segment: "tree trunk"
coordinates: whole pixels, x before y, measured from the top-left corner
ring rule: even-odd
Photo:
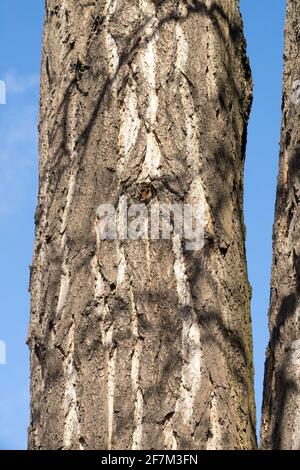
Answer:
[[[300,5],[300,0],[288,0],[285,37],[285,70],[283,84],[283,114],[280,159],[274,229],[273,234],[273,265],[271,283],[271,292],[269,316],[270,339],[266,357],[263,409],[261,434],[262,448],[267,449],[300,449],[300,334],[299,311],[300,277],[300,240],[299,236],[300,198],[300,111],[300,45],[299,41]]]
[[[246,54],[238,1],[110,0],[47,0],[46,5],[42,69],[40,124],[40,186],[36,222],[36,244],[31,279],[31,322],[29,338],[31,353],[31,422],[28,445],[33,449],[251,449],[256,447],[250,307],[251,290],[248,283],[245,257],[243,211],[243,174],[247,124],[252,96],[252,81]],[[97,210],[100,204],[118,205],[127,198],[128,204],[142,202],[150,209],[154,203],[177,204],[201,204],[204,209],[205,234],[204,247],[189,250],[175,231],[171,239],[101,240]]]

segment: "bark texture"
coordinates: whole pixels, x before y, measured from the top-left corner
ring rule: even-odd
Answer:
[[[275,221],[273,232],[273,261],[269,318],[270,340],[267,352],[265,371],[263,410],[261,435],[263,449],[300,449],[300,323],[299,319],[300,281],[300,239],[299,235],[300,199],[300,97],[300,0],[288,0],[285,36],[285,69],[283,82],[282,129]]]
[[[40,122],[40,186],[36,222],[36,240],[30,287],[32,303],[29,342],[31,353],[31,421],[28,447],[38,449],[251,449],[256,447],[250,307],[251,290],[248,283],[245,256],[243,210],[243,173],[247,123],[252,97],[252,80],[246,53],[238,1],[104,0],[47,0],[43,46]],[[97,206],[102,203],[117,205],[125,195],[132,202],[201,203],[205,206],[205,246],[199,251],[187,251],[175,235],[171,240],[101,241],[98,236]]]

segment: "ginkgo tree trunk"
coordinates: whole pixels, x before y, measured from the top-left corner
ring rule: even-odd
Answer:
[[[252,80],[247,58],[238,1],[126,0],[47,0],[46,4],[41,76],[39,197],[36,215],[36,239],[30,286],[31,296],[31,319],[29,337],[31,356],[31,419],[28,447],[35,449],[250,449],[256,448],[250,303],[251,292],[247,277],[243,212],[243,174],[247,124],[252,98]],[[204,240],[192,250],[174,230],[169,237],[143,237],[135,239],[100,236],[99,207],[119,207],[126,201],[126,205],[141,204],[149,210],[157,203],[176,206],[200,204],[203,212]]]
[[[285,449],[300,450],[300,324],[299,315],[300,309],[300,231],[299,227],[300,207],[300,97],[300,45],[299,40],[300,0],[287,0],[287,9],[285,39],[285,68],[283,86],[282,129],[280,159],[274,229],[273,236],[273,261],[269,318],[270,339],[266,359],[261,440],[263,449]]]

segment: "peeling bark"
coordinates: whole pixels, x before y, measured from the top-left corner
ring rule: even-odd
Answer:
[[[265,369],[264,393],[261,435],[261,444],[263,449],[300,450],[300,378],[299,371],[300,331],[299,310],[300,300],[299,296],[300,264],[299,224],[300,208],[299,202],[300,178],[299,168],[300,134],[300,113],[299,109],[300,101],[300,65],[299,61],[300,47],[299,42],[300,0],[288,0],[285,35],[285,67],[283,83],[282,128],[279,169],[274,227],[273,232],[273,260],[269,317],[270,342],[268,346]]]
[[[237,1],[105,0],[47,0],[44,29],[40,121],[40,187],[36,221],[36,238],[31,280],[31,320],[29,336],[31,355],[31,421],[28,447],[35,449],[250,449],[256,448],[250,304],[251,291],[247,278],[244,241],[243,202],[243,175],[247,124],[252,97],[252,84]],[[119,208],[126,198],[131,203],[144,202],[151,209],[156,202],[163,204],[202,203],[205,217],[205,243],[202,249],[188,251],[180,238],[174,234],[170,240],[100,240],[96,208],[105,202]]]

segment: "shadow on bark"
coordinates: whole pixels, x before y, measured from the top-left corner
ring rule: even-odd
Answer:
[[[110,102],[110,92],[111,88],[119,77],[120,73],[125,66],[132,62],[135,56],[145,45],[147,40],[150,40],[165,24],[178,21],[183,22],[189,17],[193,15],[199,15],[208,17],[212,22],[218,35],[223,42],[227,42],[228,38],[224,36],[220,22],[219,17],[228,24],[230,40],[234,46],[242,32],[241,28],[237,25],[231,23],[223,8],[217,2],[213,2],[208,8],[201,0],[186,0],[187,14],[180,18],[177,13],[177,7],[175,7],[173,12],[160,19],[156,28],[146,41],[142,39],[143,35],[148,24],[148,20],[138,27],[134,32],[132,36],[127,39],[126,44],[119,57],[119,63],[116,71],[114,75],[105,79],[105,71],[99,71],[98,79],[101,78],[104,82],[100,89],[94,108],[91,113],[91,116],[81,132],[76,142],[75,152],[78,152],[78,158],[75,164],[80,166],[80,162],[84,159],[93,127],[104,103],[108,106]],[[66,146],[68,141],[67,130],[67,125],[69,117],[69,102],[73,91],[76,90],[82,93],[80,89],[78,75],[75,68],[74,75],[74,79],[70,82],[65,91],[64,96],[58,108],[57,116],[63,111],[63,118],[55,120],[57,123],[49,134],[49,144],[54,143],[58,131],[62,128],[63,132],[57,150],[55,151],[51,160],[51,165],[57,175],[53,191],[54,193],[66,168],[67,164],[62,166],[62,161],[64,156],[69,156],[69,152]],[[225,89],[229,83],[240,103],[243,99],[232,73],[233,67],[231,56],[227,56],[228,61],[226,68],[228,79],[220,89]],[[245,55],[245,44],[242,40],[243,50],[236,52],[241,54],[242,60],[244,67],[245,78],[249,78],[251,74],[250,68]],[[80,67],[89,68],[89,63],[92,59],[89,56],[89,50],[87,50],[86,64],[77,63],[76,67]],[[168,0],[162,0],[157,2],[158,9],[165,4]],[[101,17],[97,23],[97,27],[102,25],[105,18]],[[219,98],[221,107],[224,103],[221,90]],[[246,130],[243,139],[245,145],[246,139]],[[122,88],[122,83],[119,88]]]
[[[251,385],[247,381],[247,369],[252,366],[244,339],[241,335],[226,326],[223,320],[221,311],[205,309],[196,313],[202,332],[202,339],[206,345],[212,344],[224,355],[230,371],[236,382],[243,385],[249,394]],[[119,64],[116,72],[112,78],[105,78],[105,71],[99,71],[99,77],[103,82],[98,94],[91,116],[76,141],[75,148],[78,158],[71,164],[79,168],[86,155],[91,135],[100,112],[104,106],[109,106],[111,87],[119,78],[123,67],[127,65],[134,59],[136,54],[144,47],[145,43],[142,39],[147,22],[137,28],[132,37],[128,38],[124,49],[120,55]],[[67,145],[69,141],[68,128],[68,123],[70,119],[70,103],[73,92],[82,93],[78,82],[80,77],[74,69],[74,77],[65,90],[64,96],[58,108],[54,126],[49,135],[49,145],[55,148],[49,166],[51,193],[55,194],[61,179],[70,166],[70,151]],[[228,41],[223,33],[219,17],[228,24],[231,43],[235,44],[242,32],[239,26],[232,24],[219,3],[213,2],[208,8],[203,2],[195,0],[187,3],[187,15],[183,18],[178,18],[176,11],[159,20],[158,26],[153,35],[162,28],[165,24],[178,21],[185,21],[190,15],[200,15],[210,18],[220,39],[224,42]],[[220,94],[219,99],[221,106],[226,107],[223,92],[229,84],[240,104],[244,99],[232,75],[233,66],[232,57],[228,55],[226,65],[228,80],[220,86]],[[209,276],[204,266],[200,264],[198,257],[190,257],[189,262],[189,278],[191,286],[199,286],[201,279]],[[219,172],[226,175],[227,165],[233,167],[235,155],[231,155],[223,148],[217,147],[213,153],[212,161],[215,165],[224,170]],[[214,211],[218,215],[217,221],[229,203],[229,195],[225,191],[215,196]],[[157,303],[157,298],[161,296],[166,298],[170,297],[170,302],[174,301],[174,294],[169,292],[155,292],[147,291],[138,295],[146,295],[149,300]],[[245,374],[231,361],[232,357],[227,351],[236,352],[242,358]],[[175,362],[169,361],[165,365],[161,379],[161,384],[166,382],[165,375],[169,375]],[[90,259],[90,255],[85,255],[76,269],[81,269]],[[242,201],[242,187],[238,186],[236,190],[236,202]],[[244,72],[246,77],[251,75],[248,63],[244,60]],[[163,186],[170,189],[170,184],[172,177],[166,177]],[[242,158],[244,158],[246,134],[243,136]],[[253,434],[255,437],[255,425],[249,412]],[[207,128],[213,127],[214,121],[213,116],[211,121],[207,120]],[[156,1],[158,8],[162,7],[167,1]],[[85,67],[89,67],[90,56],[88,50]],[[215,336],[213,332],[214,327],[220,334],[220,339]],[[93,305],[87,305],[85,314],[90,311]],[[100,27],[104,20],[100,18],[96,27]],[[216,284],[212,276],[208,281],[212,285]],[[47,290],[45,296],[43,304],[46,305]],[[124,424],[130,420],[125,415]],[[180,199],[180,194],[172,195]],[[242,217],[242,207],[240,207],[240,217]],[[150,387],[145,393],[151,393]],[[145,330],[149,325],[142,325]],[[82,63],[75,66],[81,68]],[[116,312],[119,304],[115,304]],[[214,240],[217,245],[220,240]],[[50,317],[52,323],[55,317]],[[229,346],[224,349],[224,344]],[[123,420],[119,423],[122,427]],[[56,312],[54,307],[51,311]],[[120,88],[125,84],[121,83]],[[242,219],[240,222],[243,228]]]

